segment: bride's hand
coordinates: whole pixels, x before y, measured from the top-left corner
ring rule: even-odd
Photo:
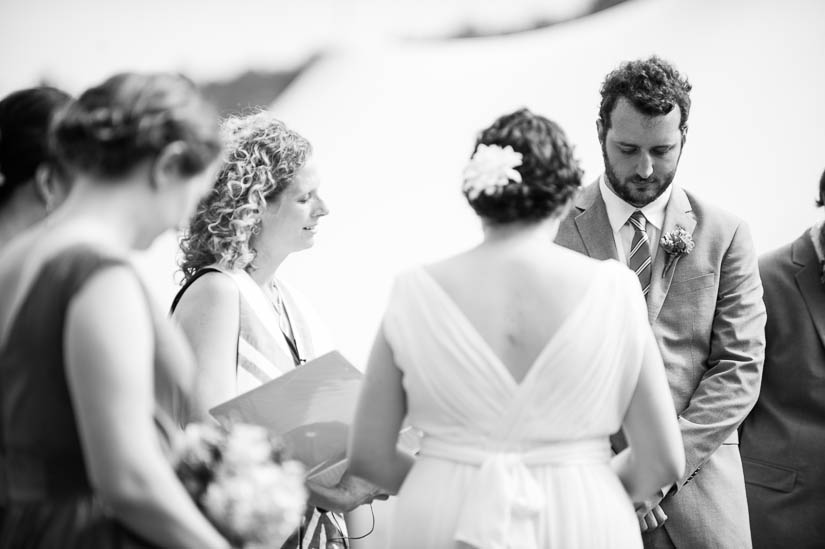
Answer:
[[[309,501],[314,506],[337,512],[348,512],[363,504],[369,503],[376,499],[386,499],[389,495],[386,491],[365,480],[347,473],[335,487],[326,487],[308,480],[307,485],[311,493]]]

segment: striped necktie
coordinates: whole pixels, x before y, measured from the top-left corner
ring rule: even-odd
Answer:
[[[639,278],[643,293],[646,297],[650,287],[652,267],[651,264],[651,254],[647,234],[645,230],[646,223],[646,219],[641,211],[637,210],[630,216],[629,221],[634,228],[635,232],[631,245],[631,250],[628,256],[628,265],[636,274]]]

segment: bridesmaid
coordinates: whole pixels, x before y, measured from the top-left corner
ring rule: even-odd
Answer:
[[[64,199],[66,192],[66,177],[50,156],[48,144],[48,128],[54,113],[72,99],[69,95],[55,88],[39,87],[16,91],[0,100],[0,249],[15,236],[50,213]],[[1,518],[5,505],[5,490],[0,487],[0,514]],[[0,486],[5,486],[5,468],[0,465]]]
[[[146,292],[127,256],[134,250],[146,248],[159,234],[186,219],[210,185],[221,149],[216,114],[189,81],[179,76],[159,74],[119,74],[86,91],[57,118],[53,131],[58,158],[73,174],[72,190],[60,210],[13,241],[0,255],[0,420],[4,426],[2,442],[9,482],[4,490],[9,502],[0,534],[1,547],[229,547],[227,543],[199,511],[170,466],[169,457],[194,365],[187,345]]]
[[[4,246],[11,238],[41,219],[56,208],[65,197],[67,190],[67,175],[53,159],[49,151],[48,128],[54,113],[70,101],[71,97],[63,91],[50,87],[36,87],[13,92],[0,101],[0,247]]]
[[[208,409],[279,376],[330,349],[322,327],[303,298],[277,277],[279,267],[289,255],[312,247],[321,219],[330,212],[320,195],[320,181],[309,141],[265,111],[250,116],[229,118],[225,124],[226,159],[211,193],[201,203],[181,243],[184,284],[173,304],[173,316],[183,328],[197,356],[198,368],[191,419],[201,420],[209,417]],[[310,484],[310,506],[303,525],[283,547],[331,549],[348,546],[344,516],[326,510],[349,511],[377,495],[376,487],[347,475],[334,491]]]

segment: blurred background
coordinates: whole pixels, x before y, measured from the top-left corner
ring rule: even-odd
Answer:
[[[623,60],[656,53],[672,61],[694,84],[689,137],[676,181],[748,221],[760,253],[792,240],[821,215],[814,207],[818,179],[825,166],[825,3],[820,0],[461,0],[215,0],[72,0],[0,0],[0,94],[39,83],[53,84],[76,94],[117,71],[179,70],[197,81],[225,114],[268,107],[314,142],[324,181],[322,190],[333,212],[322,223],[315,248],[288,259],[282,275],[312,299],[344,353],[360,367],[364,362],[394,273],[408,266],[442,257],[479,240],[479,225],[460,194],[460,174],[478,131],[499,115],[524,105],[554,119],[566,129],[591,180],[601,172],[602,162],[595,131],[599,85],[605,74]],[[165,304],[176,289],[176,236],[166,234],[139,260],[147,281]]]
[[[575,144],[589,183],[603,171],[595,129],[601,79],[622,60],[657,54],[673,62],[694,84],[689,136],[676,182],[748,221],[759,253],[789,242],[824,214],[813,205],[825,164],[825,2],[818,0],[351,0],[143,0],[139,3],[114,0],[0,0],[0,96],[22,87],[48,82],[75,94],[117,71],[179,70],[197,81],[225,114],[267,107],[313,141],[324,181],[322,191],[333,213],[322,221],[315,248],[289,258],[282,276],[307,295],[329,326],[343,353],[362,368],[394,274],[412,264],[432,261],[476,243],[481,229],[460,193],[460,175],[478,131],[499,115],[524,105],[561,123]],[[176,236],[168,233],[137,259],[145,277],[165,307],[176,290]],[[377,532],[359,547],[384,547],[380,520]]]

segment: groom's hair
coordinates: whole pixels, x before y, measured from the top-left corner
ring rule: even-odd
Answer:
[[[638,110],[648,116],[657,116],[669,114],[675,106],[679,106],[681,116],[679,128],[683,133],[686,129],[691,102],[690,98],[691,84],[671,64],[655,55],[647,59],[625,62],[606,76],[601,88],[601,103],[598,115],[605,133],[611,126],[611,115],[619,98],[624,97]]]
[[[823,199],[825,196],[825,173],[824,171],[820,179],[819,188],[819,197],[816,201],[817,207],[822,207],[825,203]]]

